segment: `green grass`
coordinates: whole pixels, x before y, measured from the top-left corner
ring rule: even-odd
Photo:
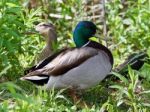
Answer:
[[[86,90],[80,94],[81,99],[91,106],[91,108],[82,108],[78,105],[74,104],[72,100],[68,95],[66,90],[47,90],[49,91],[44,90],[40,87],[36,87],[30,83],[26,82],[22,82],[18,80],[17,81],[12,83],[13,82],[4,83],[0,84],[1,91],[0,95],[1,95],[0,111],[5,112],[18,112],[32,112],[36,111],[47,112],[47,111],[54,112],[63,112],[61,111],[70,112],[74,111],[89,112],[94,112],[102,110],[106,110],[109,112],[127,112],[125,111],[134,112],[146,112],[150,111],[150,100],[149,102],[150,94],[149,96],[150,91],[148,87],[147,88],[147,84],[150,85],[148,81],[145,80],[141,81],[138,78],[138,72],[134,71],[129,68],[129,73],[128,78],[125,77],[117,73],[112,73],[115,75],[114,76],[118,77],[118,80],[112,81],[109,79],[100,83],[99,85],[90,89]]]
[[[0,100],[0,112],[77,112],[75,111],[84,112],[102,112],[106,111],[111,112],[150,112],[150,66],[149,62],[145,63],[143,67],[138,71],[133,71],[130,67],[128,68],[129,72],[126,76],[117,73],[113,73],[113,77],[103,81],[97,86],[84,91],[78,95],[86,102],[93,107],[89,108],[82,108],[75,104],[67,93],[67,90],[51,90],[47,91],[40,88],[35,87],[32,83],[20,81],[19,79],[23,74],[23,70],[28,67],[33,65],[33,62],[37,55],[43,47],[44,43],[41,36],[38,34],[27,34],[32,31],[34,27],[34,23],[45,21],[52,22],[56,26],[59,42],[57,47],[56,45],[56,49],[59,49],[65,46],[75,46],[71,39],[72,35],[72,30],[77,21],[82,20],[82,14],[86,13],[82,8],[81,1],[77,0],[67,0],[63,3],[58,3],[54,0],[52,0],[49,4],[41,6],[36,9],[28,9],[22,5],[26,0],[21,2],[17,0],[0,0],[0,32],[1,36],[0,41]],[[127,55],[137,51],[147,50],[148,55],[150,56],[150,52],[149,48],[150,42],[150,21],[150,2],[147,0],[137,0],[139,1],[127,0],[123,5],[120,0],[115,0],[106,4],[107,11],[106,14],[106,21],[108,29],[108,37],[113,40],[109,42],[109,46],[113,53],[115,59],[115,63],[114,68],[119,64],[123,62]],[[46,21],[41,15],[41,14],[53,13],[72,16],[70,17],[74,18],[70,20],[62,19],[58,19],[50,17]],[[79,12],[80,9],[82,13],[76,16],[75,12]],[[146,77],[141,80],[140,77]]]

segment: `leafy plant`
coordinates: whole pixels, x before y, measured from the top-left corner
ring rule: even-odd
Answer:
[[[128,55],[136,51],[142,50],[149,49],[149,45],[150,43],[149,39],[150,35],[150,30],[149,26],[150,22],[149,23],[150,16],[149,2],[146,0],[140,0],[136,1],[128,0],[123,2],[120,0],[116,0],[109,2],[105,5],[107,5],[107,24],[109,29],[108,30],[108,37],[112,38],[113,43],[111,47],[114,51],[114,56],[117,58],[116,63],[120,63],[120,59],[123,59]]]
[[[39,9],[35,11],[33,11],[27,12],[27,9],[23,8],[17,1],[2,0],[0,3],[1,10],[0,11],[0,30],[1,34],[0,43],[0,55],[1,53],[0,59],[1,63],[0,68],[1,71],[0,76],[4,75],[3,78],[10,80],[16,79],[16,77],[23,71],[21,71],[25,65],[22,66],[22,61],[24,62],[25,60],[24,58],[22,59],[21,56],[26,55],[27,49],[29,54],[37,52],[36,51],[36,49],[32,46],[29,47],[29,45],[34,45],[38,42],[36,41],[30,41],[34,38],[31,37],[30,39],[25,33],[28,29],[29,28],[33,27],[33,22],[37,21],[38,20],[37,17],[34,16],[38,13],[39,13]],[[31,55],[30,57],[30,62],[31,60]],[[30,43],[28,42],[32,42],[32,44]],[[26,47],[25,45],[26,43]]]
[[[116,104],[118,108],[122,106],[127,107],[128,107],[127,110],[125,109],[127,111],[135,112],[140,111],[144,111],[148,109],[148,108],[150,109],[149,105],[145,105],[147,104],[150,103],[145,100],[146,96],[150,91],[144,90],[144,89],[139,79],[139,73],[134,71],[129,67],[128,69],[129,71],[129,79],[128,79],[121,75],[117,73],[114,73],[114,75],[118,77],[121,81],[121,83],[120,84],[116,84],[111,86],[110,87],[117,90],[117,92],[113,95],[115,95],[116,101],[117,104]]]

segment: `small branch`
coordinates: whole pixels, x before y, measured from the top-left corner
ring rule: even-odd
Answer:
[[[106,13],[105,4],[105,0],[102,0],[103,8],[103,35],[105,39],[106,45],[108,48],[107,37],[107,31],[106,18]]]

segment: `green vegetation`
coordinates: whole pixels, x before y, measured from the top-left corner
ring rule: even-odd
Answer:
[[[44,45],[43,38],[38,34],[32,34],[32,32],[36,23],[44,21],[51,22],[56,26],[58,38],[58,44],[55,49],[59,49],[68,46],[74,46],[72,39],[72,31],[75,25],[78,21],[83,20],[82,14],[84,15],[83,7],[80,0],[65,0],[61,3],[56,0],[52,0],[47,3],[42,2],[45,0],[39,0],[39,6],[34,8],[28,8],[26,0],[17,1],[19,0],[1,0],[0,3],[0,63],[0,112],[48,112],[63,112],[61,111],[70,112],[78,111],[87,112],[98,112],[101,110],[102,112],[106,110],[109,112],[150,112],[150,63],[145,63],[143,67],[139,71],[135,71],[128,67],[129,73],[125,76],[117,73],[113,73],[114,77],[118,77],[118,80],[116,81],[109,79],[102,82],[97,86],[85,91],[80,97],[93,107],[89,109],[85,108],[79,108],[74,104],[72,102],[71,98],[67,95],[65,90],[55,91],[54,90],[46,91],[36,87],[32,84],[28,82],[23,82],[18,79],[23,75],[23,70],[28,67],[33,65],[36,55],[40,52]],[[150,57],[150,26],[150,0],[139,0],[135,1],[131,0],[127,0],[123,3],[119,0],[113,0],[115,1],[106,3],[106,21],[108,29],[107,35],[112,41],[108,41],[109,47],[112,51],[115,59],[115,64],[114,68],[119,64],[130,54],[134,52],[146,50]],[[61,15],[60,19],[49,14]],[[147,77],[141,80],[140,80],[139,76]],[[98,19],[93,22],[97,23]],[[98,25],[100,28],[102,27]]]

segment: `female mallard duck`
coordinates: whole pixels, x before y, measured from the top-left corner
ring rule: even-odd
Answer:
[[[39,62],[46,58],[53,53],[53,46],[57,41],[57,37],[55,28],[52,24],[48,23],[47,23],[41,22],[43,23],[39,23],[35,28],[35,30],[39,32],[44,38],[46,42],[46,45],[42,51],[39,55],[37,61],[38,62]]]
[[[89,88],[97,84],[107,76],[111,70],[113,65],[113,57],[110,51],[104,46],[96,42],[89,40],[96,32],[96,25],[93,23],[89,21],[82,21],[80,22],[79,22],[74,31],[73,36],[74,41],[76,45],[76,48],[64,49],[59,52],[55,53],[47,58],[31,69],[29,73],[21,78],[21,80],[27,80],[32,82],[38,85],[45,85],[47,89],[56,88],[69,88],[77,90],[80,89],[84,89]]]

